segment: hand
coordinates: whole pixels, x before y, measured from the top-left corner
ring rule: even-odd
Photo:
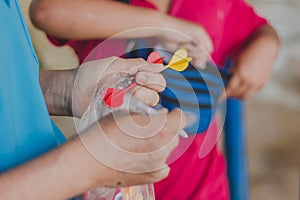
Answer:
[[[178,138],[177,131],[184,128],[186,119],[178,109],[170,113],[162,112],[161,115],[151,116],[153,121],[149,121],[149,117],[144,115],[131,115],[119,112],[102,119],[85,132],[50,151],[38,157],[0,174],[0,187],[1,199],[41,199],[45,200],[60,199],[68,199],[76,195],[81,194],[92,188],[102,186],[119,187],[156,182],[166,177],[169,173],[169,169],[166,165],[166,160],[171,151],[178,144]]]
[[[260,65],[257,63],[239,64],[237,63],[236,65],[232,66],[231,72],[232,70],[233,75],[227,86],[226,91],[226,96],[229,97],[233,97],[245,100],[246,99],[250,97],[259,90],[266,84],[269,79],[271,70],[271,66],[268,66],[264,67]]]
[[[169,168],[166,164],[166,160],[171,151],[176,147],[179,141],[177,131],[184,128],[185,124],[185,118],[178,108],[169,113],[164,110],[160,115],[150,116],[134,114],[130,115],[123,112],[116,112],[102,119],[91,127],[88,131],[80,136],[81,142],[92,156],[97,162],[98,169],[92,170],[89,175],[96,178],[95,186],[124,187],[124,186],[157,182],[166,177],[169,172]]]
[[[162,69],[162,65],[151,64],[142,59],[124,59],[113,57],[109,58],[95,61],[88,62],[81,65],[76,71],[76,80],[75,80],[72,98],[72,110],[74,116],[80,117],[86,109],[89,103],[91,95],[93,94],[94,90],[99,82],[104,78],[110,74],[124,72],[129,73],[136,76],[136,80],[138,84],[143,87],[139,87],[134,91],[133,95],[144,102],[149,105],[155,105],[159,101],[159,97],[157,93],[164,90],[166,86],[166,82],[162,75],[159,73]]]
[[[259,28],[251,35],[243,46],[239,50],[239,54],[235,57],[233,66],[231,70],[233,75],[226,89],[226,93],[227,97],[234,97],[242,99],[247,99],[264,86],[269,79],[271,73],[272,65],[278,53],[280,42],[275,30],[269,25],[264,25]]]
[[[188,21],[173,17],[169,16],[165,16],[167,18],[163,21],[165,22],[166,19],[168,25],[167,30],[163,29],[161,35],[161,41],[166,48],[171,51],[175,51],[180,48],[184,48],[189,51],[189,56],[193,57],[192,63],[197,67],[203,65],[209,58],[210,53],[213,51],[213,45],[212,41],[210,37],[204,28],[197,24]]]

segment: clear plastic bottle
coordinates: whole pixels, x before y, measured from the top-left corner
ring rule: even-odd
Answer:
[[[116,88],[122,90],[126,88],[131,85],[135,81],[134,76],[127,74],[113,74],[108,76],[100,83],[96,89],[93,97],[91,100],[90,104],[80,120],[78,128],[80,133],[87,128],[92,124],[102,118],[114,111],[124,109],[128,110],[132,112],[144,114],[154,114],[158,111],[146,105],[132,96],[130,92],[126,92],[124,98],[124,102],[121,106],[116,108],[112,108],[105,103],[103,99],[105,95],[108,88]],[[82,200],[155,200],[153,184],[149,184],[147,185],[142,185],[134,186],[123,188],[113,188],[101,187],[92,189],[84,194],[83,196],[75,198],[77,200],[81,199]]]

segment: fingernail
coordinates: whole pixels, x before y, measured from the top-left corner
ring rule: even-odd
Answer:
[[[143,84],[145,84],[146,83],[148,79],[147,76],[146,76],[143,74],[137,74],[136,79],[137,82]]]
[[[164,109],[165,109],[161,104],[157,104],[151,107],[158,111]]]
[[[188,138],[188,134],[183,130],[180,130],[176,133],[179,133],[177,134],[183,138]]]
[[[159,72],[162,68],[163,70],[163,64],[153,64],[153,67],[157,68],[157,69]]]
[[[154,66],[159,68],[163,68],[163,64],[153,64]]]
[[[199,68],[203,70],[204,69],[206,68],[206,64],[201,64],[200,63]]]

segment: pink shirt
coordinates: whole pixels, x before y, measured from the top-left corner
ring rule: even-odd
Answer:
[[[213,60],[219,65],[223,65],[227,57],[235,52],[238,48],[249,36],[253,32],[260,26],[267,23],[267,21],[256,14],[252,7],[250,6],[242,0],[174,0],[169,11],[169,15],[188,20],[199,24],[204,27],[212,39],[214,47],[214,51],[212,55]],[[81,63],[83,62],[85,58],[102,40],[98,40],[80,41],[76,40],[64,41],[50,38],[53,43],[57,45],[62,45],[67,43],[69,45],[74,49]],[[99,55],[101,57],[116,55],[121,54],[125,43],[121,39],[113,42],[115,44],[105,44],[105,49],[107,53]],[[131,0],[131,4],[142,7],[147,7],[153,9],[157,8],[151,3],[145,0]],[[114,47],[112,50],[110,46]]]
[[[210,199],[217,200],[224,199],[229,199],[228,185],[226,174],[226,166],[223,156],[219,153],[215,144],[218,137],[218,127],[216,121],[212,122],[208,131],[188,139],[181,139],[178,147],[169,158],[171,170],[169,177],[155,185],[156,200],[189,200]],[[204,27],[212,39],[214,47],[214,51],[212,55],[213,60],[219,65],[223,65],[228,56],[232,55],[238,51],[238,49],[256,29],[262,25],[268,22],[256,14],[252,7],[247,4],[242,0],[174,0],[169,11],[169,15],[188,20],[199,24]],[[102,40],[82,41],[70,40],[68,44],[73,47],[78,56],[81,64],[92,49],[99,44]],[[108,56],[117,55],[121,54],[125,44],[121,39],[120,41],[114,41],[115,45],[111,43],[103,44],[107,46],[104,53],[95,51],[92,57],[102,58]],[[212,149],[208,155],[204,158],[199,158],[198,154],[205,138],[208,138]],[[131,0],[132,5],[156,9],[153,4],[145,0]],[[51,39],[55,44],[60,45],[65,43],[58,40]]]
[[[228,55],[235,52],[241,44],[243,44],[250,34],[260,26],[267,23],[267,21],[256,14],[252,7],[242,0],[174,0],[171,5],[168,14],[172,16],[187,20],[198,24],[205,28],[213,42],[214,48],[212,55],[213,60],[219,65],[223,65]],[[146,0],[131,0],[131,4],[142,7],[146,7],[154,9],[158,9],[154,5]]]

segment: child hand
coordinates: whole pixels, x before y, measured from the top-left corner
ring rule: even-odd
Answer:
[[[197,67],[203,65],[209,58],[210,53],[213,51],[213,45],[212,41],[210,37],[204,28],[197,24],[193,23],[180,19],[174,17],[166,16],[167,24],[167,30],[163,29],[160,37],[161,41],[166,48],[171,51],[175,51],[180,48],[183,48],[187,50],[189,54],[193,59],[192,63]]]
[[[229,97],[233,97],[245,100],[246,99],[250,97],[264,86],[268,80],[270,76],[271,70],[271,66],[266,66],[266,67],[254,61],[255,62],[242,64],[237,63],[236,65],[232,66],[231,70],[233,75],[227,86],[226,91],[226,96]]]
[[[254,32],[248,40],[245,46],[243,46],[236,58],[231,70],[233,75],[226,89],[226,93],[227,97],[234,97],[242,99],[247,99],[264,86],[270,77],[271,72],[271,68],[274,61],[278,52],[280,42],[275,30],[269,25],[264,25]]]

